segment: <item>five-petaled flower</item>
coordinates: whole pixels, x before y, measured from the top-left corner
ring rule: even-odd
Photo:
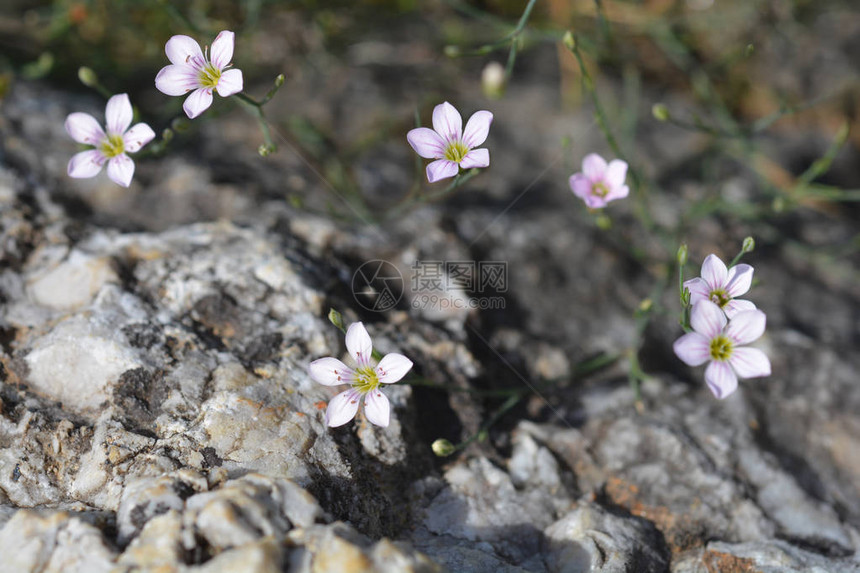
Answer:
[[[701,300],[692,307],[690,321],[694,332],[685,334],[674,343],[674,353],[689,366],[698,366],[710,361],[705,371],[705,381],[715,396],[720,399],[725,398],[736,390],[738,383],[738,377],[746,378],[767,376],[771,374],[771,365],[769,359],[761,350],[742,346],[756,340],[765,332],[766,315],[761,310],[746,310],[737,312],[730,322],[718,305],[708,300]]]
[[[204,54],[199,45],[194,39],[184,35],[176,35],[169,39],[165,47],[165,52],[172,65],[162,68],[156,77],[155,82],[157,89],[169,96],[178,96],[191,92],[183,104],[183,108],[189,118],[193,119],[209,108],[213,100],[212,91],[216,90],[223,98],[243,91],[243,73],[237,69],[230,69],[234,48],[234,33],[227,30],[220,32],[212,44],[211,50]]]
[[[709,300],[717,305],[724,311],[728,318],[732,318],[739,312],[756,309],[755,304],[750,301],[734,298],[746,293],[750,289],[754,270],[752,266],[745,264],[738,264],[729,269],[725,265],[716,255],[710,254],[703,263],[701,270],[701,276],[684,282],[684,287],[690,290],[690,303],[694,304],[703,300]]]
[[[106,104],[106,125],[104,131],[96,119],[87,113],[78,112],[70,114],[65,121],[65,129],[72,138],[79,143],[90,145],[94,148],[80,152],[73,156],[68,164],[68,175],[74,178],[87,178],[97,176],[106,162],[108,178],[127,188],[133,177],[135,166],[131,158],[126,154],[137,152],[156,136],[154,132],[146,123],[139,123],[129,128],[133,119],[133,110],[127,94],[119,94],[111,97]]]
[[[407,135],[408,142],[420,157],[437,160],[427,165],[426,172],[428,181],[432,183],[458,174],[460,169],[482,168],[489,166],[489,153],[487,149],[474,149],[485,142],[494,116],[490,111],[478,111],[472,115],[463,130],[461,114],[449,103],[445,102],[435,107],[432,116],[433,130],[423,127],[410,130]]]
[[[388,399],[379,389],[380,384],[389,384],[399,381],[411,369],[413,362],[399,353],[386,354],[375,367],[372,362],[372,341],[361,321],[350,325],[346,333],[345,343],[348,351],[356,364],[356,368],[352,369],[338,359],[331,357],[322,358],[314,361],[309,365],[309,374],[316,382],[328,386],[335,386],[348,384],[352,387],[330,399],[326,413],[326,424],[331,427],[337,427],[347,423],[356,416],[360,399],[364,396],[365,406],[365,415],[369,421],[379,426],[387,427],[389,423],[390,405]]]
[[[592,152],[583,159],[582,171],[573,175],[569,178],[569,184],[573,193],[584,201],[587,207],[594,209],[605,207],[610,201],[627,197],[629,193],[629,188],[625,183],[628,165],[624,160],[614,159],[607,164],[603,158]]]

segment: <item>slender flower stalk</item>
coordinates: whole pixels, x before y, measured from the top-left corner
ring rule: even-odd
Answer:
[[[486,141],[494,115],[488,111],[479,111],[472,115],[463,131],[461,114],[449,103],[445,102],[434,107],[432,119],[433,129],[422,127],[410,130],[406,139],[420,157],[436,160],[427,165],[426,172],[429,183],[456,176],[462,169],[481,168],[489,166],[489,151],[483,148],[475,149]]]
[[[154,131],[146,123],[139,123],[130,127],[133,117],[133,110],[127,93],[111,96],[106,105],[106,124],[104,130],[95,118],[88,114],[80,112],[70,114],[65,121],[65,130],[76,141],[93,147],[73,156],[68,164],[68,175],[74,178],[88,178],[96,176],[107,163],[107,177],[126,188],[130,185],[135,169],[134,163],[127,153],[134,153],[138,151],[155,137]]]
[[[598,154],[592,153],[583,158],[582,171],[573,175],[569,179],[569,184],[573,193],[584,201],[587,206],[592,209],[604,208],[611,201],[627,197],[629,193],[629,189],[625,182],[628,168],[628,164],[624,160],[614,159],[608,163]]]
[[[227,97],[243,91],[243,78],[241,70],[231,69],[235,37],[233,31],[221,31],[211,45],[211,49],[201,50],[200,45],[191,37],[183,35],[175,35],[166,43],[165,52],[171,64],[161,69],[155,80],[156,88],[167,95],[174,96],[189,94],[182,107],[190,119],[197,117],[212,105],[214,89],[221,97]]]
[[[718,305],[708,300],[702,300],[693,305],[690,321],[693,331],[682,336],[674,344],[674,353],[689,366],[699,366],[707,362],[709,363],[705,371],[705,380],[709,388],[717,398],[722,399],[733,393],[737,388],[739,378],[746,378],[767,376],[771,374],[771,365],[769,359],[761,350],[744,346],[759,338],[764,332],[766,323],[766,316],[761,310],[748,310],[739,312],[729,321]]]
[[[326,413],[326,424],[331,427],[337,427],[345,424],[354,418],[358,410],[360,400],[364,398],[366,418],[377,426],[385,427],[389,426],[390,404],[385,395],[379,390],[380,384],[390,384],[399,381],[412,368],[413,362],[399,353],[386,354],[374,367],[372,341],[361,321],[350,325],[346,333],[345,341],[348,352],[357,365],[352,369],[336,358],[328,357],[313,361],[309,366],[309,373],[312,379],[321,384],[328,386],[350,385],[349,389],[337,395],[329,401]]]

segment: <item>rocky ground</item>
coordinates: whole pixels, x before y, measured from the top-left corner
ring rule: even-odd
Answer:
[[[492,168],[456,195],[377,226],[322,215],[326,201],[349,213],[309,163],[285,146],[266,160],[254,154],[257,132],[245,115],[232,114],[205,125],[190,145],[159,161],[141,162],[131,189],[121,189],[105,178],[69,180],[64,165],[75,148],[61,127],[68,112],[86,110],[101,116],[99,100],[18,81],[0,106],[0,303],[0,571],[369,571],[710,573],[714,572],[860,572],[860,395],[857,384],[860,313],[856,259],[841,267],[810,256],[811,246],[841,243],[857,234],[851,211],[811,210],[751,230],[715,216],[688,237],[692,261],[712,252],[731,257],[743,235],[756,234],[760,246],[749,259],[760,281],[751,296],[768,315],[768,333],[762,343],[774,365],[773,377],[747,382],[724,402],[712,398],[697,372],[675,360],[670,345],[679,334],[671,290],[664,303],[671,311],[651,321],[639,358],[650,377],[643,385],[640,408],[627,381],[627,357],[585,378],[576,365],[592,356],[622,352],[638,341],[633,312],[661,277],[622,246],[630,241],[656,253],[622,204],[610,234],[591,226],[565,185],[574,158],[602,144],[589,112],[559,112],[556,90],[525,80],[493,107]],[[335,391],[310,381],[306,367],[313,358],[343,355],[342,335],[325,318],[331,306],[366,324],[380,352],[403,352],[415,362],[415,374],[449,387],[484,390],[539,385],[539,391],[500,420],[486,439],[447,459],[434,458],[429,445],[440,436],[456,442],[475,432],[503,400],[403,384],[388,387],[393,422],[384,430],[359,419],[337,430],[324,426],[324,407]],[[409,292],[396,308],[382,314],[363,310],[349,290],[355,268],[373,258],[391,261],[407,277],[414,260],[506,261],[509,281],[503,310],[438,312],[412,310]],[[297,76],[277,105],[300,109],[336,134],[358,135],[384,112],[409,118],[419,84],[407,80],[391,94],[376,65],[418,71],[432,62],[427,52],[379,53],[369,49],[352,52],[348,73]],[[378,206],[394,200],[411,184],[411,152],[395,140],[356,158],[352,171]],[[695,137],[659,124],[642,141],[650,171],[666,175],[667,188],[688,196],[697,193],[696,176],[684,167],[695,152]],[[728,172],[723,192],[739,198],[755,192],[749,173]],[[458,88],[460,109],[475,110],[487,104],[466,81]],[[802,155],[809,141],[773,141],[772,148]],[[662,217],[677,217],[671,197],[664,197]],[[558,141],[577,133],[573,149],[561,152]],[[305,208],[283,200],[296,192],[305,198]],[[349,113],[359,97],[368,114]],[[536,56],[530,74],[544,74]]]

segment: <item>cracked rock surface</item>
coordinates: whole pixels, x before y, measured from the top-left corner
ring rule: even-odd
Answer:
[[[322,186],[293,156],[270,162],[238,153],[241,178],[231,179],[212,166],[252,125],[209,140],[195,157],[178,153],[162,163],[141,164],[132,187],[119,193],[107,179],[67,180],[64,163],[74,148],[61,127],[66,113],[97,104],[20,81],[0,107],[0,505],[0,570],[36,572],[72,571],[519,572],[695,573],[860,572],[860,393],[856,392],[858,297],[849,278],[813,273],[812,263],[772,244],[755,271],[769,290],[767,350],[774,364],[774,377],[746,384],[727,401],[715,401],[701,382],[671,358],[671,343],[678,334],[673,318],[654,321],[640,360],[652,376],[643,386],[639,412],[622,361],[581,382],[573,370],[579,360],[629,344],[637,334],[630,316],[653,280],[590,227],[572,225],[568,191],[547,185],[540,196],[497,218],[525,176],[510,162],[487,172],[480,202],[467,196],[415,211],[383,228],[340,224],[286,205],[279,184]],[[458,441],[476,431],[501,401],[476,394],[397,384],[385,389],[392,403],[392,425],[381,430],[362,418],[337,430],[324,427],[324,405],[338,391],[310,381],[306,365],[316,357],[344,355],[342,335],[325,320],[330,306],[365,322],[380,352],[401,352],[414,360],[416,375],[463,390],[491,390],[556,379],[557,388],[524,401],[481,440],[450,459],[434,459],[429,446],[438,436]],[[510,280],[505,311],[433,313],[410,309],[409,297],[387,314],[362,312],[349,288],[357,265],[383,258],[407,273],[416,260],[507,260]],[[522,157],[540,151],[541,141],[499,137],[493,153]],[[550,102],[551,91],[514,92],[508,101]],[[703,228],[700,249],[723,240],[719,229]],[[833,224],[813,217],[800,223],[800,233]],[[312,85],[297,84],[292,97],[311,101]],[[549,131],[560,119],[548,111],[540,120]],[[511,116],[501,133],[526,120]],[[561,167],[546,177],[565,181]]]

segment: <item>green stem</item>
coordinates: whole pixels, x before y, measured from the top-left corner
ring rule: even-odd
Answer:
[[[644,227],[650,231],[656,230],[656,225],[650,213],[647,197],[639,171],[626,156],[615,137],[610,127],[608,117],[596,90],[595,83],[589,72],[582,56],[576,36],[573,34],[573,41],[567,46],[576,59],[580,72],[583,90],[587,92],[595,109],[595,118],[601,131],[610,147],[617,157],[625,159],[629,167],[629,173],[634,191],[642,204],[637,209],[637,214]]]
[[[239,93],[234,96],[244,104],[251,114],[255,116],[263,134],[264,144],[259,150],[261,155],[265,156],[277,150],[277,146],[274,142],[272,138],[270,129],[262,108],[263,103],[255,101],[250,97],[243,93]]]
[[[424,195],[417,192],[417,189],[413,188],[400,203],[394,206],[386,212],[385,217],[388,219],[399,216],[417,204],[430,202],[438,200],[453,192],[457,188],[463,185],[478,174],[480,171],[477,167],[457,174],[452,182],[443,190]]]
[[[449,455],[462,450],[475,441],[485,439],[488,431],[500,418],[517,404],[525,395],[525,391],[520,392],[510,396],[493,414],[481,427],[477,432],[473,434],[465,440],[454,446]]]
[[[520,37],[526,29],[526,25],[538,0],[529,0],[514,29],[502,38],[494,42],[480,46],[472,50],[464,51],[455,46],[448,46],[445,51],[448,56],[455,57],[482,55],[486,55],[498,49],[509,45],[510,47],[505,74],[506,80],[511,77],[519,48]],[[457,2],[452,2],[455,6],[464,11],[468,5]]]

